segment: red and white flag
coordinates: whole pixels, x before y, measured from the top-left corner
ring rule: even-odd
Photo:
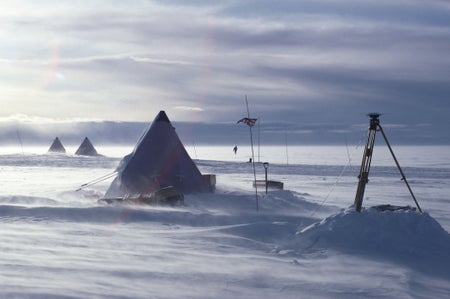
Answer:
[[[240,120],[236,122],[238,123],[242,122],[244,123],[251,127],[253,127],[256,123],[257,119],[255,118],[251,118],[245,117]]]

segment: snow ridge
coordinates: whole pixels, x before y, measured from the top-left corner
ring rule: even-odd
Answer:
[[[443,275],[450,278],[450,270],[448,266],[448,261],[450,257],[450,234],[432,217],[427,212],[421,213],[412,210],[380,211],[374,207],[364,208],[359,214],[352,206],[298,231],[295,239],[290,245],[294,252],[299,253],[328,250],[338,251],[346,254],[370,257],[376,259],[386,259],[438,275]]]

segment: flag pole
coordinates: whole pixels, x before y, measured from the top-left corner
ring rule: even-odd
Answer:
[[[256,181],[256,174],[255,165],[254,152],[253,143],[252,130],[252,126],[249,126],[250,134],[251,145],[252,157],[252,162],[254,178],[255,193],[256,205],[256,210],[259,211],[258,193]],[[245,95],[245,99],[247,111],[247,115],[249,119],[250,117],[249,106],[248,104],[247,95]]]
[[[260,161],[260,127],[261,119],[262,118],[258,117],[258,164]]]

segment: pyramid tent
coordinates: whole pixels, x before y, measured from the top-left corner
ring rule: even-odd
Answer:
[[[66,153],[66,151],[64,147],[60,141],[58,137],[56,137],[53,142],[51,146],[48,151],[48,152],[61,153]]]
[[[179,192],[186,194],[190,193],[211,192],[212,188],[202,176],[199,170],[186,151],[169,119],[164,111],[160,111],[151,125],[138,142],[132,153],[124,157],[120,163],[117,169],[118,174],[107,191],[104,197],[122,197],[127,195],[146,194],[153,192],[165,187],[172,186]]]
[[[86,136],[85,138],[75,153],[75,155],[91,156],[95,156],[98,155],[98,154],[96,150],[90,141]]]

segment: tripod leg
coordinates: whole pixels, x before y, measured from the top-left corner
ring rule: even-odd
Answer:
[[[380,130],[388,148],[391,154],[402,177],[401,179],[404,181],[416,205],[419,211],[422,213],[422,209],[421,209],[411,188],[404,174],[396,157],[385,134],[381,126],[379,125],[378,124],[379,130]]]
[[[368,182],[370,168],[372,157],[376,134],[376,126],[371,126],[368,131],[366,144],[362,160],[359,176],[359,181],[356,194],[354,203],[356,212],[361,212],[362,203],[364,197],[365,187]]]

